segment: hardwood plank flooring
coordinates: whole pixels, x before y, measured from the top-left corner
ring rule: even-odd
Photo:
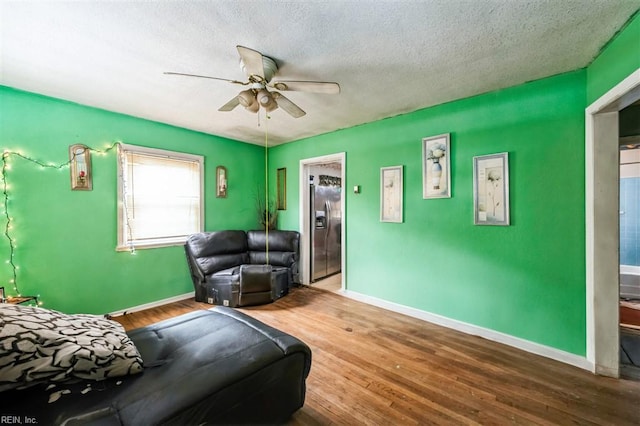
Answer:
[[[621,326],[627,326],[625,327],[640,329],[640,301],[635,300],[633,301],[626,301],[620,300],[620,322]]]
[[[312,368],[308,380],[305,406],[291,417],[289,425],[356,425],[481,424],[527,424],[640,425],[640,382],[596,376],[587,371],[500,344],[355,301],[331,292],[302,286],[272,304],[238,309],[254,317],[299,338],[309,345],[313,354]],[[128,330],[198,309],[207,309],[212,306],[191,299],[114,318]]]

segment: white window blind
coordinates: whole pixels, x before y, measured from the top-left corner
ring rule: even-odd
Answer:
[[[188,235],[203,231],[203,157],[194,155],[121,144],[118,153],[119,184],[118,205],[118,250],[129,250],[133,248],[145,248],[181,244],[185,242]]]

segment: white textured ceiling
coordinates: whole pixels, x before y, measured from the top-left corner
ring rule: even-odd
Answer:
[[[287,97],[305,110],[308,115],[295,120],[279,109],[273,112],[268,124],[269,144],[287,142],[395,115],[585,67],[640,6],[640,0],[441,0],[410,1],[106,1],[0,1],[0,84],[109,110],[260,145],[264,142],[264,118],[259,128],[257,116],[239,107],[227,113],[216,110],[244,88],[221,81],[163,75],[164,70],[246,80],[239,66],[236,45],[247,46],[275,59],[280,69],[275,79],[337,81],[343,90],[339,96],[286,91]]]

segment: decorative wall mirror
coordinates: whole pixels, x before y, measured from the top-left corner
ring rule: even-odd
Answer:
[[[227,169],[223,166],[218,166],[216,169],[216,197],[221,198],[227,198]]]
[[[286,210],[286,168],[278,168],[277,171],[277,197],[276,201],[278,210]]]
[[[76,144],[69,147],[70,168],[71,180],[71,190],[92,190],[92,179],[91,164],[90,149],[86,145],[80,144]]]

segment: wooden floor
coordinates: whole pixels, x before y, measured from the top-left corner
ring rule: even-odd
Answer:
[[[328,291],[304,287],[271,304],[239,310],[301,339],[311,347],[313,358],[311,372],[307,381],[306,405],[290,419],[290,425],[378,425],[457,424],[640,425],[640,382],[599,377],[580,369],[477,337],[471,336],[358,302]],[[157,308],[114,318],[128,330],[196,309],[212,307],[190,299]]]
[[[640,330],[640,301],[636,300],[630,301],[626,301],[620,300],[620,325],[626,327],[638,329]]]

